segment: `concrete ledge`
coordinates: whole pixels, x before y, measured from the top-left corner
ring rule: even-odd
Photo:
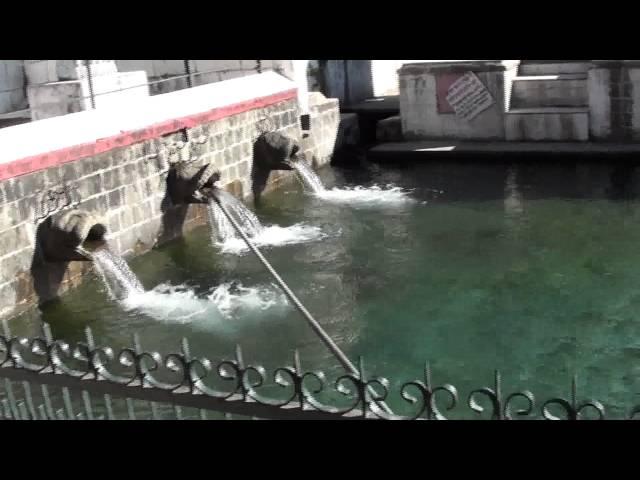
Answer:
[[[465,61],[433,62],[428,62],[412,63],[406,64],[398,70],[399,75],[410,74],[436,73],[440,71],[446,71],[450,73],[465,73],[469,71],[478,72],[498,72],[507,70],[519,64],[521,60],[463,60]]]
[[[131,103],[128,107],[108,108],[81,112],[15,126],[0,130],[0,180],[8,179],[136,143],[211,121],[296,98],[297,92],[295,83],[273,72],[260,74],[141,99]]]
[[[514,78],[514,82],[525,81],[558,80],[558,81],[569,80],[586,80],[589,74],[585,73],[570,73],[566,74],[550,74],[540,75],[518,76]]]
[[[403,139],[401,121],[400,116],[393,116],[382,120],[377,123],[376,134],[376,140],[379,142],[401,142]]]
[[[399,95],[392,95],[390,96],[376,97],[365,100],[356,104],[347,105],[341,106],[341,111],[344,113],[352,113],[378,115],[397,115],[400,109],[399,100]]]
[[[498,157],[505,155],[523,155],[530,154],[552,156],[556,160],[558,155],[589,155],[608,156],[631,155],[635,158],[640,152],[640,143],[630,144],[597,143],[583,142],[579,143],[569,142],[457,142],[435,141],[420,141],[416,142],[397,142],[381,144],[369,150],[368,155],[370,159],[401,157],[411,156],[417,158],[428,159],[432,157],[448,157],[486,155]]]
[[[508,113],[517,115],[528,114],[580,114],[589,113],[589,107],[536,107],[534,108],[519,108],[511,109]]]

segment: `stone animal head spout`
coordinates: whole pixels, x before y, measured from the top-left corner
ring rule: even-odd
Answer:
[[[38,233],[40,246],[46,260],[52,262],[79,261],[86,261],[92,259],[87,253],[92,249],[105,243],[106,226],[100,222],[90,213],[83,210],[74,209],[58,213],[46,219],[41,226]]]
[[[210,195],[220,177],[220,173],[213,164],[198,166],[192,164],[178,163],[170,170],[167,180],[168,193],[174,205],[201,203],[207,203]]]
[[[254,144],[254,159],[253,157],[254,168],[265,172],[269,172],[273,170],[293,170],[293,164],[302,158],[302,154],[300,146],[296,141],[278,132],[268,132],[260,135]]]

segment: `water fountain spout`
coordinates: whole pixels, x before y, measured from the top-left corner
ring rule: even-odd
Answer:
[[[294,170],[294,166],[303,156],[302,149],[299,143],[293,139],[284,135],[279,132],[267,132],[260,135],[253,144],[252,188],[255,205],[259,205],[261,194],[265,189],[269,178],[272,171],[289,171]]]
[[[106,226],[90,213],[79,209],[61,212],[46,219],[43,223],[39,232],[40,246],[45,259],[54,262],[79,261],[90,261],[91,257],[89,251],[94,247],[104,244],[106,231]]]
[[[168,193],[174,205],[186,204],[207,203],[211,190],[215,188],[215,184],[220,178],[220,173],[213,163],[202,166],[197,166],[192,163],[179,162],[172,167],[167,178]]]
[[[292,170],[295,162],[300,160],[301,153],[301,147],[298,142],[278,132],[268,132],[260,135],[254,144],[254,169],[258,169],[267,172],[274,170]]]

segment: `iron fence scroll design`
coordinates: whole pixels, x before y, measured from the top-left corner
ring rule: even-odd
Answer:
[[[428,420],[447,420],[444,411],[452,411],[460,404],[457,388],[449,383],[434,386],[429,364],[425,365],[423,379],[402,383],[394,393],[413,413],[407,414],[387,413],[378,406],[379,402],[387,402],[392,392],[389,381],[385,378],[367,375],[363,360],[359,359],[357,372],[343,374],[331,383],[320,371],[305,371],[302,367],[299,353],[295,350],[291,364],[276,368],[269,374],[263,366],[248,364],[245,360],[241,347],[237,346],[233,357],[216,362],[191,355],[189,342],[183,338],[180,351],[163,355],[158,352],[143,350],[138,336],[134,334],[132,346],[116,350],[96,344],[90,328],[85,328],[85,340],[74,345],[53,338],[50,327],[44,323],[42,336],[30,338],[13,336],[6,321],[0,339],[0,376],[5,378],[5,397],[0,403],[0,417],[11,418],[114,418],[111,397],[125,398],[129,418],[136,418],[133,400],[147,400],[155,409],[159,403],[171,404],[177,418],[183,418],[182,407],[199,409],[201,418],[207,418],[206,410],[270,419],[347,419]],[[500,373],[495,371],[493,386],[474,389],[469,395],[467,405],[471,411],[479,414],[486,410],[480,404],[481,397],[489,401],[491,419],[506,420],[532,416],[536,402],[533,392],[526,390],[504,395]],[[540,418],[551,420],[560,419],[549,411],[551,406],[564,412],[564,420],[581,420],[586,409],[594,411],[598,419],[605,419],[605,407],[596,400],[576,402],[576,381],[574,377],[569,399],[558,397],[540,403]],[[63,387],[63,408],[56,412],[46,394],[44,405],[35,406],[31,396],[32,384],[38,384],[45,393],[48,386]],[[90,395],[102,395],[109,400],[106,415],[95,415]],[[10,385],[11,381],[22,382],[27,398],[19,402]],[[69,390],[82,391],[81,413],[71,404]],[[267,385],[280,388],[283,396],[266,395],[260,390]],[[346,404],[338,406],[325,399],[339,394]],[[628,419],[637,418],[640,413],[640,405],[631,408]],[[516,398],[524,407],[511,412]],[[227,387],[211,385],[215,381]]]

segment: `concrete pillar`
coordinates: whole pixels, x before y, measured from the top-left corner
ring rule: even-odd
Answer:
[[[588,75],[590,137],[595,141],[634,141],[640,139],[640,61],[634,60],[593,60]]]
[[[338,98],[341,104],[350,105],[361,102],[366,99],[374,97],[374,93],[371,60],[327,60],[324,64],[324,93],[327,98]]]
[[[24,65],[23,60],[0,60],[0,115],[6,113],[13,112],[26,108],[25,86]]]
[[[591,140],[605,140],[611,137],[611,113],[610,90],[610,70],[607,66],[595,64],[588,70],[588,78],[589,114],[589,131]]]
[[[309,95],[307,71],[309,60],[293,60],[294,79],[298,90],[298,102],[300,109],[300,115],[309,115]]]
[[[292,60],[273,60],[272,62],[274,71],[287,78],[293,81],[295,77],[294,73],[293,62]]]

